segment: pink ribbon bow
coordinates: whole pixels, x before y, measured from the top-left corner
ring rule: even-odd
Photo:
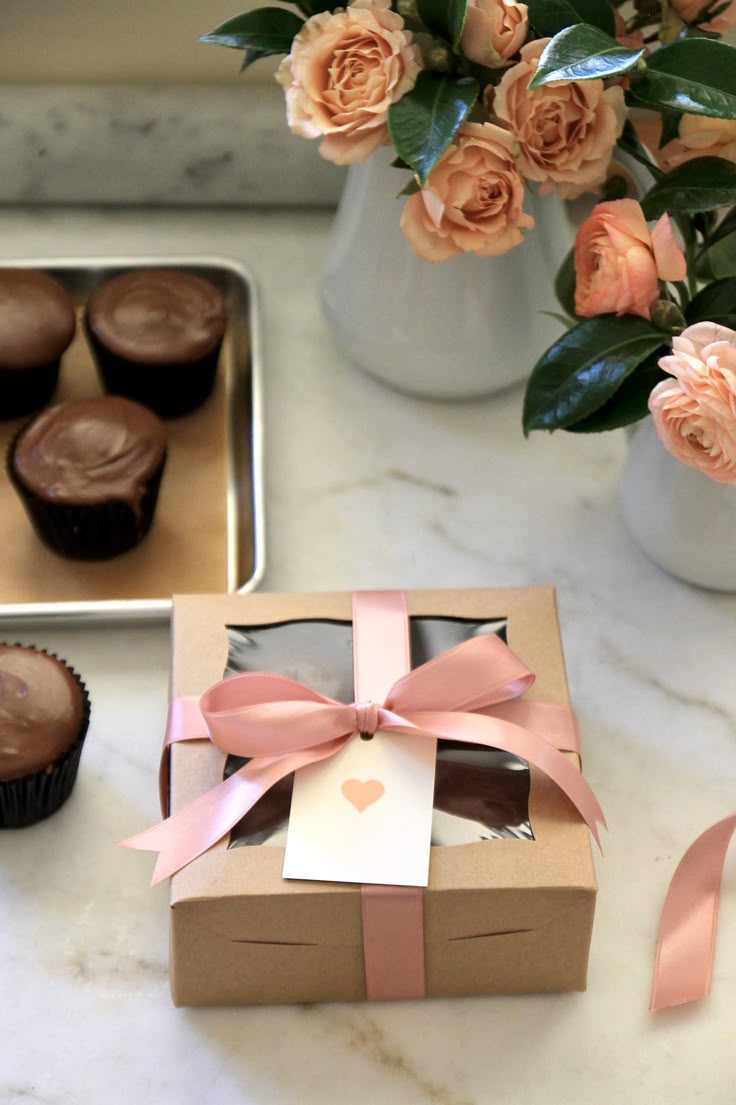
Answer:
[[[672,879],[666,898],[661,918],[650,1007],[650,1011],[694,1001],[707,995],[710,990],[715,943],[721,879],[727,850],[736,828],[736,814],[732,814],[713,825],[696,839],[683,856]]]
[[[192,700],[186,699],[173,702],[168,741],[208,737],[224,752],[251,759],[249,763],[201,797],[151,829],[120,843],[128,847],[159,852],[152,885],[177,871],[218,842],[278,780],[303,767],[334,755],[359,733],[380,730],[476,744],[503,750],[525,759],[559,786],[583,817],[600,848],[597,823],[606,824],[600,806],[582,774],[558,749],[575,747],[569,735],[571,710],[548,703],[512,701],[530,687],[535,677],[497,636],[486,635],[467,640],[394,681],[383,702],[360,702],[347,705],[324,696],[288,677],[267,673],[245,673],[220,680],[199,699],[198,707],[207,729],[192,718]]]

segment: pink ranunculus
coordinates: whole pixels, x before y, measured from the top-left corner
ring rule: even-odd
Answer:
[[[696,21],[706,8],[713,7],[721,7],[720,2],[712,3],[708,0],[669,0],[669,6],[684,23],[690,24]],[[727,32],[736,22],[736,0],[732,0],[726,9],[717,16],[701,25],[704,30],[710,31],[722,34]]]
[[[503,67],[512,56],[520,50],[527,36],[528,30],[527,6],[514,0],[469,0],[460,43],[461,52],[471,60],[488,67],[495,68]]]
[[[388,142],[387,120],[389,107],[413,87],[421,67],[421,56],[400,16],[390,10],[390,0],[355,0],[347,9],[320,13],[309,18],[294,39],[290,53],[279,66],[276,77],[285,90],[288,122],[292,132],[308,138],[322,137],[320,154],[339,165],[363,160],[378,147]]]
[[[673,377],[655,386],[649,398],[649,406],[659,438],[667,450],[680,461],[698,469],[717,482],[736,484],[736,331],[711,322],[700,322],[689,327],[673,339],[673,353],[659,360],[659,366]]]
[[[425,188],[410,197],[402,212],[401,229],[418,255],[429,261],[439,261],[463,252],[473,252],[481,256],[499,256],[523,241],[523,230],[533,228],[534,219],[523,211],[524,187],[514,161],[516,146],[511,133],[493,124],[466,123],[459,129],[455,140],[432,169]]]
[[[577,314],[587,317],[608,313],[638,315],[649,320],[652,303],[659,297],[659,280],[672,281],[685,279],[686,263],[682,252],[674,240],[668,215],[664,213],[651,232],[638,202],[631,198],[599,203],[577,231],[574,250],[576,281],[575,308]]]
[[[683,113],[680,123],[678,137],[664,147],[661,154],[664,163],[669,167],[700,157],[716,156],[736,163],[736,120],[727,120]]]
[[[587,191],[592,191],[604,181],[615,143],[622,131],[626,115],[623,89],[617,85],[605,89],[603,80],[559,81],[529,91],[528,85],[536,70],[540,55],[550,39],[531,41],[521,49],[521,61],[506,70],[495,92],[492,108],[496,116],[507,125],[519,143],[518,168],[525,179],[540,182],[540,193],[544,194],[556,188],[564,198],[574,198]]]

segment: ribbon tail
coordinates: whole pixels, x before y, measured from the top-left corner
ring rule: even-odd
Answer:
[[[706,996],[710,990],[717,923],[720,887],[727,849],[736,828],[736,813],[716,823],[699,836],[683,855],[670,884],[661,917],[650,1007],[650,1011],[693,1001]]]
[[[580,771],[554,746],[533,732],[503,719],[476,714],[416,711],[411,713],[407,719],[412,724],[405,729],[410,733],[415,725],[429,736],[497,748],[520,757],[544,773],[569,799],[585,821],[598,847],[602,851],[598,825],[606,826],[605,817],[594,793]]]
[[[581,758],[581,739],[575,714],[571,706],[525,699],[517,699],[475,711],[486,716],[497,717],[533,731],[562,752],[574,752]]]
[[[275,783],[290,773],[334,754],[345,742],[344,737],[315,749],[310,749],[284,756],[261,758],[252,761],[228,778],[170,817],[147,830],[120,842],[122,847],[159,852],[152,880],[152,886],[179,870],[213,846],[242,818]]]

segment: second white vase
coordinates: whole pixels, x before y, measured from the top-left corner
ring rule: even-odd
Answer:
[[[392,167],[393,149],[380,149],[364,163],[350,166],[322,273],[321,293],[324,313],[338,344],[354,363],[396,389],[427,397],[460,399],[492,394],[526,378],[540,354],[562,334],[561,323],[541,312],[559,310],[553,287],[558,266],[573,242],[573,232],[563,203],[556,194],[544,197],[527,194],[524,207],[537,221],[522,245],[495,259],[466,253],[435,264],[422,260],[413,251],[398,227],[404,198],[396,198],[407,176]]]
[[[736,591],[736,487],[716,482],[697,470],[679,462],[665,450],[658,438],[651,418],[647,418],[632,433],[621,481],[621,501],[626,526],[638,545],[653,561],[678,578],[713,590]]]

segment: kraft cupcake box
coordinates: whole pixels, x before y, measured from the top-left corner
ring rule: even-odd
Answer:
[[[419,898],[423,917],[426,996],[584,990],[596,895],[596,882],[588,830],[573,806],[541,772],[531,768],[528,803],[531,835],[431,847],[428,883]],[[361,1000],[367,995],[361,887],[353,883],[283,878],[284,851],[277,840],[246,847],[229,833],[174,874],[170,882],[170,968],[173,1002],[183,1005]],[[351,602],[349,594],[188,595],[175,597],[173,610],[171,696],[174,711],[221,680],[232,658],[230,639],[239,626],[251,641],[253,628],[351,624]],[[410,619],[433,619],[457,625],[504,624],[509,646],[537,676],[525,698],[565,706],[569,700],[553,590],[552,588],[407,592]],[[223,781],[228,756],[207,739],[189,739],[170,747],[170,784],[164,786],[164,802],[174,814]],[[315,655],[295,659],[293,651],[283,658],[287,674],[308,680],[315,671]],[[389,903],[387,921],[393,932],[396,905]],[[564,757],[577,768],[579,756],[569,751]]]

